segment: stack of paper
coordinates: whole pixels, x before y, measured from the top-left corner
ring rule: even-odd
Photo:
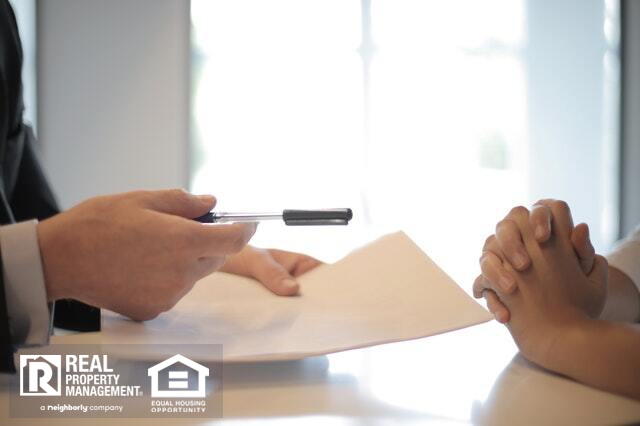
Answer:
[[[221,273],[217,273],[205,278],[172,310],[147,323],[137,323],[110,312],[103,313],[102,343],[216,343],[223,344],[224,362],[292,359],[432,335],[488,321],[492,316],[460,288],[401,231],[384,237],[356,251],[334,264],[319,267],[300,278],[301,294],[296,297],[277,297],[253,280]]]

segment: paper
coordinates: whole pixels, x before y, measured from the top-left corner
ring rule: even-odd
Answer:
[[[384,237],[352,253],[336,263],[319,267],[300,277],[301,295],[296,297],[277,297],[253,280],[217,272],[200,281],[172,310],[146,323],[137,323],[110,312],[103,313],[102,343],[222,343],[225,362],[268,360],[290,360],[379,344],[424,337],[488,321],[493,317],[472,299],[401,231]],[[216,361],[205,354],[190,354],[201,361]]]

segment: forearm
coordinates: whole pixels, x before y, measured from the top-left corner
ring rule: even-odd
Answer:
[[[609,266],[608,285],[607,296],[604,308],[600,318],[605,320],[629,322],[638,322],[640,319],[640,294],[638,288],[628,276],[615,267]]]
[[[600,320],[588,320],[568,330],[563,339],[559,339],[550,352],[542,366],[562,374],[588,385],[610,392],[627,396],[636,399],[640,399],[640,326],[633,324]]]

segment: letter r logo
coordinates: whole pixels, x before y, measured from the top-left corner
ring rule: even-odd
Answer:
[[[25,396],[40,396],[44,395],[57,396],[61,395],[61,355],[20,355],[20,395]],[[57,385],[57,389],[52,386],[52,382]]]

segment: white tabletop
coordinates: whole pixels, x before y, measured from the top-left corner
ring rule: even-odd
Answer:
[[[620,424],[640,421],[640,403],[590,388],[544,371],[530,364],[520,357],[506,329],[495,321],[461,330],[427,338],[287,362],[239,364],[225,366],[223,384],[223,418],[207,420],[197,419],[185,420],[180,423],[233,425],[272,424],[354,425],[373,424],[489,424],[494,425],[539,424]],[[64,425],[87,424],[85,419],[9,419],[8,377],[3,374],[0,378],[0,423],[12,425]],[[91,424],[177,424],[176,419],[94,419]],[[99,339],[99,333],[53,337],[57,343],[92,343]]]

